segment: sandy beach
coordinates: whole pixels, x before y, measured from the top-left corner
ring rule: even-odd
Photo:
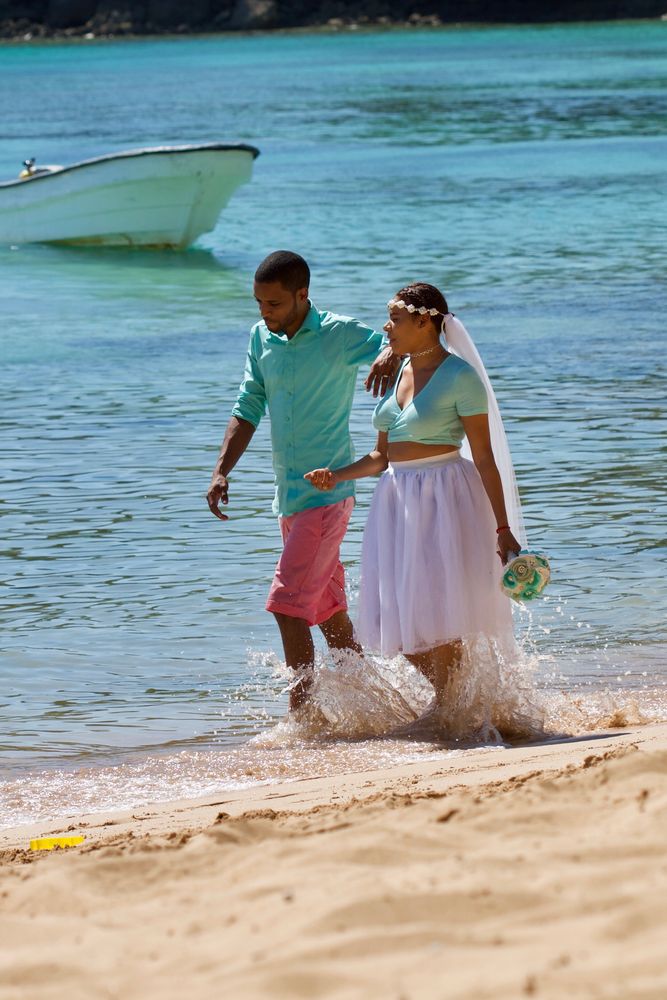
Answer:
[[[667,819],[667,725],[662,724],[525,747],[493,750],[386,770],[300,781],[120,814],[81,817],[78,821],[2,832],[0,998],[10,1000],[117,998],[319,997],[446,998],[588,997],[656,1000],[667,996],[665,823]],[[68,851],[31,853],[30,837],[68,832],[85,833],[85,844]]]

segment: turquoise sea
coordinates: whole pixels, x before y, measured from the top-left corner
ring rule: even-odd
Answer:
[[[411,278],[439,284],[481,348],[505,415],[532,546],[549,554],[555,574],[546,599],[517,612],[517,630],[553,731],[570,733],[667,718],[665,351],[667,204],[667,22],[235,36],[0,46],[0,178],[14,177],[28,155],[48,163],[67,163],[115,150],[169,143],[244,141],[260,147],[252,182],[238,191],[213,231],[184,253],[0,245],[0,389],[2,429],[0,523],[1,826],[338,770],[372,767],[442,751],[363,733],[364,705],[349,706],[356,723],[330,741],[280,736],[286,701],[276,628],[262,606],[278,550],[267,425],[261,428],[233,478],[229,524],[212,519],[203,497],[240,377],[254,306],[250,287],[255,266],[272,248],[295,248],[312,262],[314,303],[381,326],[390,294]],[[354,601],[361,535],[372,484],[365,482],[343,549]],[[360,383],[352,427],[359,452],[372,442],[369,401]]]

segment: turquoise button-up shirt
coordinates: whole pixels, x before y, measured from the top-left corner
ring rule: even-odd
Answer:
[[[308,508],[333,504],[355,494],[353,481],[338,484],[332,491],[320,492],[303,478],[304,473],[319,467],[337,468],[354,461],[354,451],[349,430],[349,421],[359,365],[372,363],[383,346],[383,336],[354,319],[317,310],[312,304],[303,324],[292,338],[271,332],[262,320],[252,327],[244,376],[232,414],[257,426],[269,406],[276,491],[273,506],[274,513],[286,516]]]

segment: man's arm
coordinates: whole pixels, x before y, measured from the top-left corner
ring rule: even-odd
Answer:
[[[371,365],[370,372],[364,383],[366,390],[372,392],[374,396],[383,395],[393,383],[400,366],[400,358],[394,355],[384,336],[356,320],[352,319],[347,321],[345,328],[346,358],[347,362],[356,366],[366,363]]]
[[[215,516],[224,522],[229,517],[221,512],[219,505],[222,501],[225,506],[228,502],[228,476],[247,448],[256,429],[266,409],[266,394],[263,377],[256,355],[259,350],[256,340],[256,334],[252,333],[244,371],[244,375],[213,473],[207,496],[208,507]]]
[[[254,425],[248,421],[232,416],[229,422],[217,461],[213,471],[207,495],[208,507],[215,516],[224,522],[229,517],[221,511],[219,504],[228,504],[228,475],[247,448],[256,429]]]
[[[387,346],[376,358],[364,383],[366,390],[372,393],[374,397],[383,396],[393,384],[399,369],[401,358],[393,354],[391,347]]]

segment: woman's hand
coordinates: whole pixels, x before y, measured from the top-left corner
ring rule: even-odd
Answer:
[[[509,559],[520,553],[521,546],[512,533],[511,528],[505,528],[497,534],[498,544],[497,550],[503,564],[506,565]]]
[[[314,487],[322,491],[327,491],[333,489],[337,482],[336,474],[328,468],[321,468],[309,472],[304,475],[304,479],[308,480]]]

